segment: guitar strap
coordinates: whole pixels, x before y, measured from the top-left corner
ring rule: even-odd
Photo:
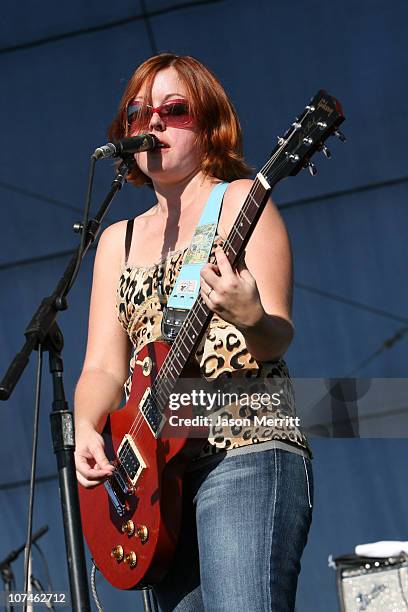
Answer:
[[[185,256],[183,264],[163,312],[162,327],[162,334],[168,342],[173,342],[184,320],[195,301],[200,291],[200,272],[203,266],[208,262],[217,229],[221,206],[228,183],[223,182],[216,185],[212,190],[204,208]]]

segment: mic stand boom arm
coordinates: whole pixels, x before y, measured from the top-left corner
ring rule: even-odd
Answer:
[[[13,360],[0,384],[0,401],[8,399],[27,365],[32,351],[36,349],[39,343],[43,343],[56,319],[58,311],[67,309],[66,295],[78,258],[79,247],[78,246],[53,293],[49,296],[43,299],[39,307],[25,330],[26,341],[23,347]],[[103,220],[115,195],[121,188],[129,170],[127,162],[122,162],[118,169],[110,190],[95,217],[88,222],[87,229],[78,224],[77,228],[81,232],[86,231],[85,245],[81,255],[81,260],[98,235]]]
[[[74,458],[75,443],[73,417],[65,400],[62,376],[63,366],[60,352],[63,346],[63,335],[56,322],[58,312],[67,309],[67,296],[72,278],[76,272],[78,259],[81,261],[98,234],[103,220],[115,195],[121,188],[130,168],[128,159],[120,164],[110,190],[94,218],[89,221],[86,227],[78,226],[79,231],[86,232],[85,242],[75,252],[52,294],[44,298],[25,331],[26,341],[23,347],[13,360],[0,384],[0,400],[7,400],[10,396],[28,363],[31,353],[40,346],[50,352],[50,370],[53,376],[53,389],[54,395],[52,412],[50,416],[54,451],[57,457],[59,482],[68,564],[72,611],[77,612],[90,612],[90,606],[79,504]]]

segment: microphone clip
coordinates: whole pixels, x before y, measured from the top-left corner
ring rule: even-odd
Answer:
[[[92,155],[93,159],[98,160],[102,158],[119,157],[125,158],[123,156],[145,151],[153,150],[164,146],[154,134],[142,134],[140,135],[121,139],[116,143],[109,142],[102,146],[97,148]]]

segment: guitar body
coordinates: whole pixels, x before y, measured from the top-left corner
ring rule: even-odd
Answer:
[[[177,428],[177,438],[171,437],[167,422],[157,438],[139,408],[144,396],[151,386],[170,348],[166,343],[158,341],[146,345],[139,353],[132,380],[131,394],[125,407],[109,416],[103,434],[105,442],[105,452],[109,460],[115,462],[119,453],[123,467],[106,482],[89,489],[79,485],[79,492],[82,522],[85,537],[95,563],[106,579],[114,586],[121,589],[131,589],[158,582],[167,571],[176,546],[181,522],[182,478],[189,459],[201,449],[205,439],[188,439],[188,428],[183,431]]]

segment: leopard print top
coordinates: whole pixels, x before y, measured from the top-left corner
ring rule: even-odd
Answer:
[[[279,426],[253,426],[245,427],[224,425],[212,426],[211,435],[198,457],[202,457],[241,446],[271,440],[278,440],[301,448],[311,453],[307,440],[301,429],[292,422],[287,424],[287,416],[296,417],[292,385],[287,367],[283,359],[272,362],[257,362],[248,351],[242,333],[235,327],[214,314],[194,356],[195,363],[199,366],[201,376],[208,380],[224,378],[233,382],[235,392],[240,378],[244,382],[251,378],[251,393],[261,393],[266,390],[263,379],[278,381],[284,401],[280,403],[278,408],[271,405],[259,408],[256,415],[260,418],[264,415],[280,419]],[[125,265],[119,280],[116,304],[118,319],[128,335],[134,348],[129,367],[129,376],[125,384],[126,401],[130,394],[132,376],[138,352],[148,343],[163,338],[161,334],[161,322],[163,314],[163,307],[159,299],[158,288],[160,284],[165,295],[169,298],[188,247],[174,251],[165,259],[150,266],[141,267]],[[222,408],[222,418],[232,419],[248,417],[252,406],[243,407],[237,404]],[[222,245],[223,240],[217,236],[212,249],[212,256],[217,243]]]

